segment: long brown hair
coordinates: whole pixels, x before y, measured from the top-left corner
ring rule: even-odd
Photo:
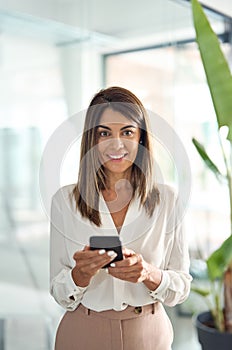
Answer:
[[[97,139],[97,129],[102,115],[105,109],[109,108],[120,113],[137,124],[140,130],[140,143],[135,161],[132,165],[131,177],[130,181],[133,188],[132,199],[137,191],[140,198],[140,204],[144,206],[148,215],[151,216],[156,206],[159,202],[159,192],[154,183],[154,178],[153,174],[154,170],[153,164],[152,145],[151,134],[146,110],[139,99],[131,92],[125,88],[117,87],[110,87],[101,90],[94,96],[87,110],[81,144],[80,162],[78,178],[78,181],[72,193],[76,202],[76,207],[80,212],[83,217],[88,219],[97,226],[101,226],[101,220],[99,210],[99,195],[101,191],[106,188],[106,177],[104,169],[99,160],[96,149]]]

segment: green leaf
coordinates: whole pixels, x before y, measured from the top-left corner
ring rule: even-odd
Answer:
[[[206,165],[215,175],[218,179],[219,180],[220,180],[224,177],[223,175],[215,164],[211,159],[206,152],[206,151],[203,145],[200,143],[194,138],[193,137],[192,141],[198,152],[201,157]]]
[[[197,287],[193,285],[191,288],[191,292],[192,291],[202,296],[202,297],[206,297],[212,292],[208,289],[204,289]]]
[[[192,5],[194,25],[196,33],[196,39],[200,52],[206,76],[217,118],[218,126],[219,128],[224,125],[229,127],[229,131],[227,136],[228,140],[232,141],[232,76],[228,64],[220,47],[220,44],[216,35],[213,31],[207,18],[201,6],[197,0],[192,0]]]
[[[222,278],[224,273],[231,263],[232,261],[232,235],[230,235],[229,238],[224,241],[220,248],[213,252],[207,261],[207,266],[209,278],[213,281],[216,279]]]

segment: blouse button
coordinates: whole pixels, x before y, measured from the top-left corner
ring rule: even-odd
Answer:
[[[142,308],[140,305],[139,307],[135,307],[134,310],[134,311],[136,314],[140,314],[142,312]]]

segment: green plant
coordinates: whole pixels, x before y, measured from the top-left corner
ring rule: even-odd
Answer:
[[[207,153],[204,146],[193,137],[193,143],[205,164],[214,174],[219,181],[224,180],[228,187],[228,194],[230,209],[230,231],[231,235],[222,244],[220,248],[211,254],[207,261],[207,268],[210,285],[210,290],[204,290],[194,287],[192,289],[199,294],[209,299],[208,302],[214,321],[214,325],[218,330],[232,332],[232,76],[226,59],[221,49],[219,41],[210,24],[198,0],[191,0],[193,17],[196,34],[196,39],[200,52],[216,116],[218,127],[219,148],[225,167],[225,172],[221,171],[212,159]],[[221,136],[220,129],[223,125],[228,128],[227,141],[223,140]],[[222,290],[224,293],[224,302],[221,301]]]

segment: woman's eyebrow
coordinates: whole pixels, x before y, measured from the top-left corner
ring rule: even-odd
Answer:
[[[112,130],[108,127],[103,125],[98,125],[97,128],[103,128],[108,130]]]
[[[123,127],[119,130],[123,130],[129,128],[136,128],[136,126],[134,125],[127,125]]]
[[[119,130],[123,130],[129,128],[136,128],[136,126],[134,125],[127,125],[123,127]],[[111,130],[111,128],[107,126],[102,125],[98,125],[98,128],[103,128],[109,130]]]

